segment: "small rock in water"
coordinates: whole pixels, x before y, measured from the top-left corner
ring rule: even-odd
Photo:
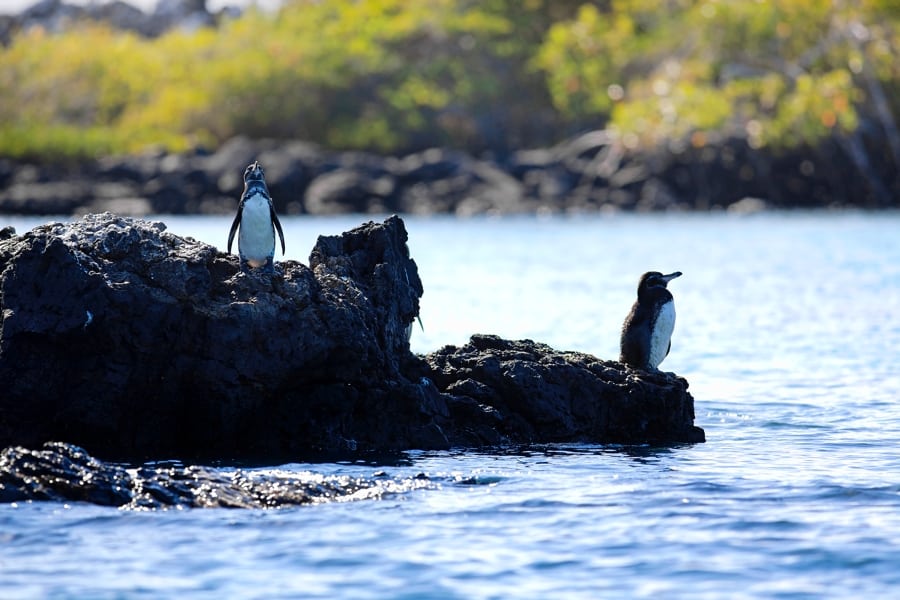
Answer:
[[[311,473],[294,473],[278,469],[249,471],[193,466],[146,464],[136,469],[127,469],[119,465],[97,460],[79,447],[52,441],[36,451],[14,446],[0,452],[0,502],[8,503],[29,500],[67,502],[78,501],[129,509],[204,508],[268,508],[336,501],[376,499],[433,485],[415,478],[395,479],[336,476],[323,476]]]

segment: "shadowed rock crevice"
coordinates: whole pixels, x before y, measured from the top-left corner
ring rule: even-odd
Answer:
[[[571,441],[599,443],[667,443],[703,441],[703,431],[693,426],[693,402],[685,380],[669,374],[640,372],[583,354],[557,351],[542,344],[477,335],[464,348],[447,347],[423,357],[410,354],[406,329],[415,319],[423,289],[415,262],[409,257],[406,230],[400,217],[365,224],[339,236],[320,237],[310,255],[309,267],[291,260],[276,264],[276,276],[240,273],[237,259],[201,242],[167,233],[164,225],[105,213],[67,224],[46,224],[20,236],[6,229],[0,236],[0,447],[19,445],[33,448],[51,440],[77,444],[96,456],[127,460],[252,458],[267,461],[367,452]]]

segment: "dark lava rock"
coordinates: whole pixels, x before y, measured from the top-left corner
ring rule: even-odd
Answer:
[[[164,224],[118,217],[106,212],[69,224],[48,224],[19,236],[5,228],[0,238],[0,446],[36,446],[52,440],[74,443],[101,457],[134,460],[169,458],[251,458],[267,461],[363,452],[566,441],[636,443],[702,442],[703,431],[693,426],[693,400],[683,379],[668,374],[640,372],[583,354],[558,352],[542,344],[477,335],[463,348],[447,347],[422,358],[409,352],[408,327],[415,321],[423,288],[415,262],[409,257],[403,220],[394,216],[379,224],[370,222],[339,236],[320,237],[310,255],[309,267],[291,260],[276,264],[276,275],[241,274],[237,259],[209,245],[167,233]]]
[[[430,378],[440,391],[451,397],[448,406],[456,421],[467,422],[470,445],[517,440],[552,442],[592,442],[633,443],[637,441],[653,443],[704,442],[704,431],[693,425],[694,415],[693,397],[687,392],[688,381],[672,374],[634,370],[616,361],[605,361],[584,353],[560,351],[530,340],[511,341],[488,335],[476,335],[463,347],[448,346],[423,358],[421,374]]]
[[[307,213],[319,215],[353,213],[364,213],[370,210],[383,212],[388,203],[384,201],[394,190],[393,180],[386,174],[376,178],[358,169],[342,168],[321,175],[315,179],[306,191],[304,208]]]
[[[153,11],[149,15],[125,0],[111,0],[103,2],[69,3],[62,0],[38,0],[19,14],[10,16],[7,23],[0,23],[0,43],[7,44],[16,31],[38,27],[51,32],[65,31],[84,21],[102,22],[115,29],[131,31],[147,37],[155,37],[175,28],[192,31],[203,27],[214,26],[218,19],[206,8],[207,0],[158,0]],[[234,10],[225,12],[233,15]]]
[[[427,476],[398,479],[375,476],[368,478],[289,473],[275,469],[249,471],[155,463],[132,469],[98,460],[77,446],[50,441],[39,450],[11,447],[0,452],[0,502],[14,502],[28,500],[61,501],[78,501],[130,509],[163,509],[172,507],[221,508],[273,508],[291,505],[376,498],[436,485]]]
[[[277,277],[240,274],[236,257],[225,255],[212,246],[166,233],[164,224],[93,214],[71,225],[51,224],[0,242],[0,289],[3,317],[0,338],[0,446],[62,440],[77,443],[98,454],[128,457],[187,455],[223,456],[295,454],[319,450],[337,451],[363,447],[427,445],[412,432],[396,431],[391,417],[374,410],[377,405],[395,415],[399,429],[410,427],[411,416],[421,419],[414,403],[407,405],[393,391],[399,384],[399,357],[409,348],[405,329],[416,317],[421,287],[414,261],[409,259],[403,222],[395,216],[381,225],[370,223],[342,236],[319,238],[308,267],[292,261],[280,263]]]
[[[838,165],[809,158],[801,151],[775,156],[763,156],[740,140],[719,140],[714,148],[661,148],[644,152],[631,152],[610,132],[594,131],[546,149],[519,150],[501,159],[478,158],[457,150],[433,148],[399,157],[357,152],[334,152],[305,141],[235,137],[211,152],[201,149],[179,154],[157,152],[64,163],[0,160],[0,212],[36,215],[79,214],[104,210],[130,214],[233,214],[242,190],[242,169],[233,167],[259,160],[263,165],[278,214],[392,213],[423,214],[526,214],[690,210],[731,210],[737,212],[784,207],[847,206],[886,207],[896,205],[894,199],[854,193],[847,181],[854,181],[853,166],[833,152],[821,154],[836,158]],[[873,175],[873,189],[887,190],[895,179],[890,173]]]
[[[400,212],[417,214],[452,213],[462,216],[485,213],[500,214],[510,214],[534,212],[534,206],[524,198],[521,184],[513,177],[491,162],[477,160],[462,152],[438,148],[432,148],[419,153],[411,154],[396,162],[393,169],[398,185],[402,190],[396,207]]]

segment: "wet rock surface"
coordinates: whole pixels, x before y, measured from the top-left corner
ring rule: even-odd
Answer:
[[[397,479],[380,472],[368,478],[341,476],[324,476],[273,469],[258,470],[229,469],[173,464],[146,464],[132,468],[98,460],[77,446],[52,441],[35,450],[12,446],[0,452],[0,502],[39,501],[84,502],[127,509],[206,508],[270,508],[328,502],[373,499],[438,485],[425,475]]]
[[[34,448],[52,440],[73,443],[104,459],[254,459],[268,462],[388,451],[553,442],[659,444],[703,441],[703,431],[693,425],[693,402],[685,380],[672,374],[643,372],[581,353],[561,352],[530,340],[510,341],[478,334],[464,347],[447,346],[423,357],[409,352],[407,327],[415,320],[423,288],[415,262],[408,255],[405,226],[399,217],[366,224],[338,236],[320,237],[310,255],[309,267],[291,260],[276,264],[276,276],[239,273],[238,259],[201,242],[166,233],[164,224],[104,214],[90,215],[70,224],[46,224],[20,236],[8,228],[0,231],[0,447],[19,445]]]

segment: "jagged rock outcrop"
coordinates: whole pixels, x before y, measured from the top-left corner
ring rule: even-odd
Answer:
[[[421,374],[434,382],[438,389],[451,398],[448,403],[458,423],[468,423],[469,444],[500,443],[510,439],[549,442],[671,443],[704,441],[704,431],[694,425],[693,397],[687,392],[688,381],[671,373],[634,370],[617,361],[604,361],[585,353],[561,351],[530,340],[512,341],[489,335],[476,335],[463,347],[449,346],[422,358]]]
[[[0,342],[0,446],[16,443],[31,445],[50,440],[72,441],[103,455],[146,456],[196,455],[220,456],[351,450],[357,437],[365,447],[376,446],[390,435],[391,420],[380,416],[377,405],[409,427],[411,407],[394,406],[392,389],[399,384],[399,350],[407,348],[406,327],[417,315],[421,285],[414,262],[408,258],[405,228],[398,217],[379,225],[371,223],[336,238],[320,237],[307,266],[291,261],[279,263],[277,277],[240,274],[235,257],[225,255],[212,246],[165,233],[165,225],[105,215],[91,215],[70,225],[52,224],[0,242],[0,287],[3,314]],[[423,443],[414,432],[395,435],[401,445]]]
[[[409,257],[403,221],[397,217],[363,225],[339,236],[319,237],[307,266],[294,261],[277,262],[275,276],[240,273],[237,259],[206,244],[167,233],[163,224],[105,214],[66,224],[48,224],[19,236],[8,228],[0,232],[0,446],[37,446],[48,441],[67,441],[105,458],[252,458],[270,460],[361,452],[561,441],[640,443],[702,442],[702,430],[693,426],[693,403],[686,381],[673,375],[645,373],[583,354],[560,352],[528,340],[513,342],[477,335],[463,348],[446,347],[422,358],[410,354],[407,327],[415,320],[423,289],[415,262]]]

